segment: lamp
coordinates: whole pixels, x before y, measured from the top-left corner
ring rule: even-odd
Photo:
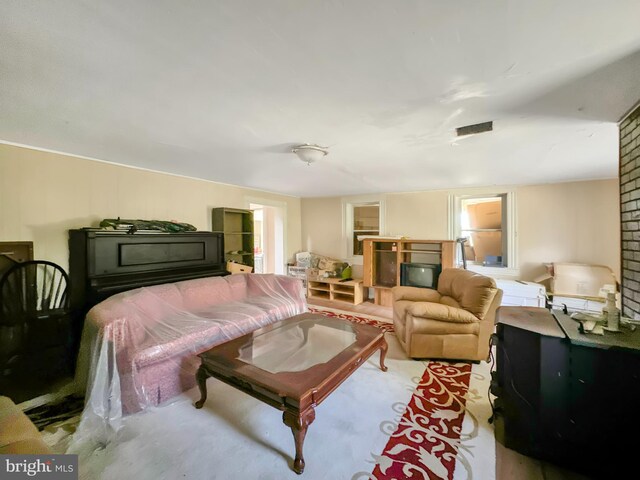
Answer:
[[[328,154],[328,150],[326,148],[313,144],[303,144],[293,147],[291,151],[298,156],[300,160],[308,164],[309,165],[321,159]]]

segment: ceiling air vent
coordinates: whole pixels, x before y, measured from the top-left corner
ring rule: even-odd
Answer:
[[[456,128],[456,136],[463,136],[491,131],[493,130],[493,121],[488,121],[490,122],[485,122]]]

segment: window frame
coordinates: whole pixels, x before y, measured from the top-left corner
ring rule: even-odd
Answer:
[[[516,200],[516,195],[514,191],[504,190],[498,190],[494,191],[484,191],[475,193],[457,194],[453,194],[449,196],[448,221],[449,239],[454,240],[461,237],[461,205],[463,200],[478,198],[485,198],[502,197],[507,212],[503,215],[503,221],[506,220],[506,235],[505,235],[507,246],[506,250],[507,266],[503,267],[489,266],[467,263],[467,269],[473,271],[490,276],[519,276],[519,269],[517,245]],[[457,244],[455,255],[457,265],[462,263],[460,248]],[[504,234],[505,225],[502,228]]]
[[[366,196],[354,198],[343,199],[343,233],[344,245],[343,250],[344,256],[351,265],[363,265],[363,255],[354,255],[353,245],[354,225],[354,207],[367,206],[378,206],[379,210],[379,235],[383,237],[385,230],[385,203],[383,199],[377,196]]]

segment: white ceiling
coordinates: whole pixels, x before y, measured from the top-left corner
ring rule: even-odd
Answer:
[[[640,99],[640,0],[531,0],[527,1],[357,0],[332,1],[294,0],[189,0],[32,1],[3,0],[0,5],[0,140],[96,158],[102,160],[300,196],[314,196],[437,189],[453,187],[533,183],[613,177],[617,176],[617,120]],[[308,142],[328,146],[331,153],[320,162],[308,167],[290,152],[291,145]],[[455,127],[494,119],[494,132],[454,140]]]

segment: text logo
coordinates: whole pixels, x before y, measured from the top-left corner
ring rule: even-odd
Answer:
[[[37,480],[41,479],[46,480],[78,480],[78,455],[25,455],[9,454],[7,455],[0,455],[0,480]]]

